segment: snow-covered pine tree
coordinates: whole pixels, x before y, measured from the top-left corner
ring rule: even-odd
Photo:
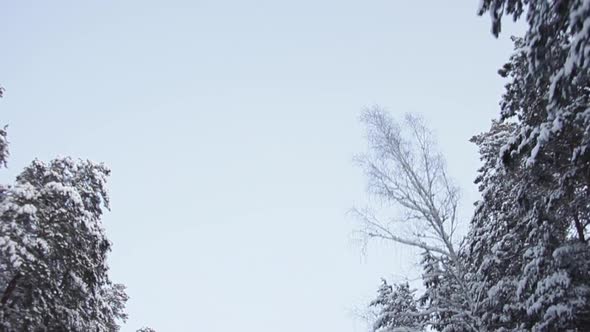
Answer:
[[[563,198],[570,202],[575,199],[586,202],[584,188],[590,185],[590,129],[590,15],[590,0],[551,1],[497,0],[484,0],[481,5],[480,14],[487,12],[491,13],[493,30],[496,35],[500,32],[500,26],[503,15],[512,15],[517,20],[525,11],[528,28],[524,37],[516,40],[516,52],[501,71],[502,75],[510,79],[502,100],[501,119],[514,119],[520,123],[519,130],[515,131],[502,151],[504,160],[525,158],[526,165],[532,165],[537,162],[551,163],[554,170],[558,170],[559,176],[554,176],[551,200]],[[586,232],[581,224],[578,236]]]
[[[505,198],[511,215],[502,214],[504,221],[515,226],[512,232],[512,244],[505,246],[513,252],[512,259],[519,259],[510,292],[498,287],[491,288],[489,294],[504,294],[514,300],[517,317],[507,316],[502,319],[511,322],[520,322],[521,326],[509,325],[512,330],[519,328],[538,331],[573,330],[583,331],[590,330],[590,289],[588,231],[590,220],[590,101],[590,0],[533,1],[519,0],[485,0],[481,2],[480,15],[488,11],[492,18],[493,34],[499,35],[503,15],[512,15],[516,21],[526,12],[527,31],[522,39],[516,39],[516,52],[500,73],[510,79],[502,100],[502,121],[515,122],[517,127],[500,150],[504,169],[509,170],[507,179],[515,184],[514,195]],[[501,258],[488,259],[490,268],[502,263]],[[499,223],[481,214],[491,225]],[[497,185],[489,190],[500,192]]]
[[[478,145],[483,163],[476,181],[482,194],[482,200],[477,203],[470,230],[462,247],[462,254],[470,272],[470,286],[483,300],[479,311],[482,318],[482,325],[491,331],[502,328],[508,330],[518,327],[526,315],[522,302],[516,295],[516,290],[523,266],[523,255],[526,248],[526,237],[528,232],[521,218],[528,212],[526,208],[520,209],[518,203],[523,194],[522,189],[519,185],[523,175],[521,169],[508,170],[502,167],[499,155],[499,151],[515,128],[514,124],[493,121],[490,131],[473,137],[471,141]]]
[[[589,189],[588,175],[583,175],[588,169],[581,159],[575,160],[576,150],[583,146],[582,127],[569,124],[562,130],[547,133],[542,130],[551,130],[543,125],[555,104],[551,99],[551,78],[547,76],[544,81],[529,74],[531,65],[525,40],[515,38],[516,52],[499,73],[511,79],[503,96],[501,122],[495,122],[489,132],[474,137],[473,141],[479,145],[484,165],[477,180],[483,197],[477,208],[464,250],[474,277],[474,287],[483,291],[487,298],[482,315],[486,327],[490,330],[502,329],[508,331],[532,330],[537,331],[575,330],[582,331],[589,329],[590,300],[589,263],[590,251],[586,239],[589,211],[588,201]],[[575,100],[587,100],[587,92],[580,88],[578,96],[568,95]]]
[[[60,158],[47,163],[36,160],[18,176],[14,185],[1,187],[0,196],[0,330],[8,332],[27,331],[83,331],[110,332],[119,330],[119,322],[126,319],[124,309],[127,298],[124,285],[112,283],[108,275],[107,255],[111,247],[101,223],[102,210],[108,207],[109,202],[106,189],[106,179],[110,172],[104,165],[86,161],[75,161],[69,158]],[[4,166],[8,155],[6,131],[0,130],[0,164]]]
[[[479,178],[482,201],[478,203],[471,227],[462,251],[472,275],[472,288],[483,296],[485,305],[481,309],[483,325],[488,330],[518,331],[522,330],[545,331],[575,329],[584,330],[588,299],[587,270],[588,262],[587,245],[580,242],[568,228],[567,218],[556,219],[556,211],[547,206],[548,188],[544,179],[548,175],[524,166],[525,162],[515,163],[509,168],[499,162],[499,150],[507,136],[514,130],[516,125],[512,123],[502,124],[495,122],[489,132],[475,137],[474,141],[480,146],[484,162]]]
[[[6,127],[0,129],[0,167],[6,167],[9,154],[8,145],[7,134]]]
[[[36,160],[19,175],[15,185],[7,188],[0,204],[0,264],[2,296],[0,300],[0,325],[4,331],[40,330],[58,331],[117,331],[118,320],[125,318],[124,304],[127,299],[122,285],[114,284],[109,279],[106,258],[111,246],[105,235],[100,219],[104,207],[109,207],[105,184],[109,170],[103,165],[85,161],[74,161],[68,157],[46,163]]]
[[[554,1],[506,0],[481,0],[478,12],[480,16],[488,12],[492,21],[492,33],[496,36],[500,35],[502,20],[505,15],[510,15],[516,22],[525,13],[528,28],[523,38],[524,51],[528,64],[527,70],[532,81],[536,81],[537,85],[544,86],[549,81],[549,95],[552,106],[546,116],[542,127],[549,129],[554,126],[559,127],[563,124],[550,124],[553,120],[569,122],[576,118],[570,118],[568,113],[584,109],[583,104],[573,108],[580,90],[588,87],[588,70],[590,66],[590,0],[558,0]],[[542,137],[539,144],[543,146],[543,141],[551,137]],[[583,124],[586,119],[585,115],[580,119]]]

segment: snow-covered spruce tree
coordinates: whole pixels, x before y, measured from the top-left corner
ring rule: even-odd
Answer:
[[[373,331],[378,332],[400,331],[403,329],[414,331],[423,331],[424,323],[423,315],[418,310],[417,302],[414,296],[414,290],[410,289],[408,282],[392,285],[388,284],[386,280],[382,278],[382,283],[379,288],[377,297],[368,305],[371,309],[375,310],[376,320],[373,325]]]
[[[362,224],[361,233],[368,238],[378,238],[396,242],[418,248],[427,254],[430,260],[428,268],[436,266],[436,273],[425,268],[425,280],[440,279],[438,283],[427,284],[427,287],[433,287],[423,301],[422,314],[430,319],[426,323],[431,326],[440,326],[446,331],[479,331],[478,301],[466,279],[466,270],[453,239],[458,221],[456,213],[459,198],[458,191],[448,176],[444,160],[438,151],[431,133],[420,118],[407,114],[403,125],[397,124],[390,115],[378,108],[365,110],[361,119],[366,124],[369,152],[357,159],[367,175],[369,193],[383,202],[384,206],[391,206],[399,210],[399,219],[380,220],[372,209],[353,210]],[[444,317],[445,326],[437,319]]]
[[[456,276],[452,273],[456,268],[450,260],[444,257],[438,258],[426,250],[422,255],[421,265],[423,270],[422,279],[426,291],[419,298],[419,307],[423,316],[423,321],[435,331],[456,332],[481,330],[481,323],[471,317],[479,312],[479,305],[472,305],[470,309],[463,298],[464,291],[461,285],[455,281]],[[463,287],[470,287],[469,279],[464,275]],[[477,298],[474,303],[478,303]],[[473,310],[474,314],[469,311]],[[475,322],[470,324],[467,322]]]
[[[119,322],[126,319],[124,308],[127,297],[124,286],[112,283],[108,276],[107,254],[112,246],[106,237],[100,220],[104,207],[108,207],[108,199],[105,184],[109,171],[104,165],[85,161],[74,161],[69,158],[60,158],[47,163],[36,160],[18,176],[14,185],[3,187],[0,193],[0,330],[8,332],[25,331],[119,331]],[[2,130],[0,144],[0,160],[4,165],[7,154],[6,135]]]
[[[588,103],[588,88],[568,91],[566,99],[554,100],[552,76],[539,71],[539,76],[531,74],[532,60],[525,40],[515,38],[516,52],[500,73],[510,79],[503,97],[501,122],[494,123],[490,132],[474,137],[473,141],[479,145],[484,163],[478,179],[483,197],[477,208],[465,253],[480,288],[485,291],[487,305],[482,315],[485,326],[491,330],[518,331],[522,330],[543,331],[571,330],[583,331],[590,330],[590,252],[587,240],[587,230],[589,222],[589,185],[588,164],[581,156],[588,127],[586,123],[551,115],[558,114],[577,117],[580,105]],[[552,50],[556,57],[568,49]],[[551,117],[551,127],[546,126]]]

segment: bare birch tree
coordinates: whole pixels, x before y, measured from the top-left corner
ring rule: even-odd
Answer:
[[[374,107],[363,112],[361,119],[366,126],[369,151],[355,158],[366,173],[369,193],[387,203],[399,208],[400,216],[387,222],[379,220],[371,211],[355,209],[355,214],[360,217],[364,225],[363,233],[369,237],[377,237],[416,247],[444,256],[453,257],[457,256],[453,240],[457,224],[457,209],[459,198],[458,189],[449,178],[442,155],[436,150],[436,145],[431,133],[420,117],[408,113],[404,118],[403,125],[396,123],[392,117],[381,109]],[[396,224],[406,224],[406,231],[411,226],[411,234],[400,235]]]
[[[436,143],[431,132],[420,117],[409,114],[405,116],[401,124],[396,122],[388,113],[377,107],[363,111],[361,118],[366,127],[368,144],[368,152],[355,158],[367,174],[368,190],[372,196],[381,200],[385,205],[396,209],[396,216],[383,220],[377,217],[376,211],[368,208],[362,209],[355,208],[352,212],[362,224],[360,231],[366,239],[379,238],[421,249],[437,260],[447,275],[452,279],[460,293],[460,304],[446,305],[431,309],[435,311],[460,311],[452,313],[469,330],[477,331],[477,305],[466,282],[465,269],[459,255],[454,237],[456,232],[458,222],[457,210],[459,202],[459,190],[449,177],[444,159],[436,147]],[[457,306],[464,308],[458,310]]]

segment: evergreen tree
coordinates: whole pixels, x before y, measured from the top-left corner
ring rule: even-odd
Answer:
[[[450,332],[475,331],[480,330],[479,320],[474,318],[471,312],[471,305],[467,303],[461,295],[463,291],[458,283],[456,277],[452,273],[457,270],[448,259],[441,259],[427,251],[422,254],[421,264],[423,271],[422,278],[425,290],[419,299],[420,307],[426,325],[430,326],[432,330]]]
[[[0,191],[0,330],[8,332],[25,331],[119,331],[119,322],[126,319],[124,308],[127,297],[124,286],[112,283],[108,275],[107,255],[111,247],[101,223],[102,210],[108,207],[109,202],[106,187],[106,179],[110,172],[104,165],[86,161],[75,161],[69,158],[60,158],[47,163],[36,160],[18,176],[14,185],[2,187]],[[0,164],[6,165],[7,150],[6,131],[1,130],[0,135]]]
[[[515,38],[516,53],[500,72],[504,76],[512,78],[502,99],[502,121],[493,123],[490,132],[474,137],[473,141],[479,145],[484,163],[477,181],[483,196],[477,207],[468,239],[467,257],[476,280],[475,287],[485,291],[487,306],[482,314],[486,326],[490,329],[546,331],[563,330],[585,330],[589,328],[588,322],[590,288],[588,271],[590,252],[586,239],[588,220],[588,180],[579,172],[587,166],[572,160],[581,142],[576,128],[539,136],[552,139],[531,146],[530,134],[545,118],[552,106],[550,80],[546,80],[545,85],[539,85],[540,80],[529,75],[530,60],[523,48],[526,42]]]
[[[149,327],[144,327],[139,329],[135,332],[156,332],[155,330]]]
[[[486,252],[476,247],[482,243],[497,243],[478,265],[484,271],[495,271],[504,278],[490,276],[488,293],[492,307],[489,314],[492,323],[508,330],[524,329],[538,331],[572,330],[583,331],[590,330],[590,252],[587,239],[590,212],[588,203],[590,196],[590,71],[590,0],[555,1],[483,0],[479,13],[491,13],[493,32],[497,35],[500,31],[502,16],[507,14],[518,20],[525,11],[528,29],[523,39],[515,39],[516,51],[500,73],[510,79],[501,103],[501,121],[514,123],[516,127],[499,152],[503,164],[494,169],[505,171],[505,175],[497,178],[484,192],[496,196],[496,200],[485,197],[474,221],[474,233],[486,234],[478,229],[484,225],[495,234],[488,239],[480,238],[472,252]],[[498,204],[506,204],[504,211],[498,208]],[[500,182],[511,183],[504,187]]]
[[[423,320],[417,306],[417,303],[414,297],[414,291],[410,289],[408,283],[404,283],[396,284],[392,286],[388,284],[386,280],[382,278],[382,283],[378,290],[378,297],[370,303],[370,307],[377,310],[376,314],[377,318],[373,326],[373,331],[378,332],[384,332],[404,329],[414,331],[423,331]]]

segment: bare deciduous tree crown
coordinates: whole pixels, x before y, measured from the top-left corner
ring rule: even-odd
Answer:
[[[397,221],[405,224],[405,228],[411,228],[410,235],[399,235],[400,229],[395,222],[382,222],[368,209],[353,209],[364,225],[363,233],[369,237],[378,237],[413,246],[446,256],[456,256],[453,238],[457,225],[457,210],[459,198],[459,191],[448,176],[444,159],[437,149],[433,135],[419,116],[407,114],[400,125],[389,114],[377,107],[364,110],[360,119],[366,126],[369,151],[355,159],[366,173],[369,193],[385,202],[398,208],[401,213]]]

